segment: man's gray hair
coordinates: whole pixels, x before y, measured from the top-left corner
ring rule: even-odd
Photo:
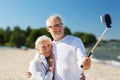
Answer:
[[[49,17],[46,21],[46,26],[48,26],[46,27],[51,26],[50,23],[51,20],[56,19],[62,20],[60,16],[58,15],[53,15]]]
[[[51,39],[48,37],[44,35],[39,37],[38,37],[36,41],[35,42],[35,48],[38,48],[38,43],[39,45],[42,41],[46,40],[49,40],[51,43]]]

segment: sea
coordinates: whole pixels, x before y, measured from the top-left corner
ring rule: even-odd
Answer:
[[[106,42],[108,43],[104,43],[96,47],[95,50],[94,49],[92,56],[91,54],[91,59],[96,62],[102,62],[102,63],[111,65],[116,66],[120,66],[120,42]],[[88,55],[93,47],[88,48],[86,49],[87,55]]]
[[[120,68],[120,42],[106,42],[108,43],[104,43],[96,47],[94,51],[93,52],[93,53],[90,57],[92,61],[96,62],[100,62],[106,64],[115,66],[119,66]],[[12,47],[7,46],[4,46],[0,47],[0,49],[12,49]],[[88,55],[93,47],[88,47],[90,48],[86,48],[86,51],[87,55]],[[21,49],[23,49],[22,47]]]

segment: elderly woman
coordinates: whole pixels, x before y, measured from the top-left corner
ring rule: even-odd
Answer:
[[[54,65],[54,60],[53,56],[52,51],[51,39],[49,37],[45,36],[41,36],[36,40],[35,45],[35,47],[37,51],[37,52],[33,60],[30,62],[29,67],[29,71],[31,75],[30,76],[29,80],[52,80],[53,79]]]

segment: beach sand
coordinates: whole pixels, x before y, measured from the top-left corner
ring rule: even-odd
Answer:
[[[35,50],[31,49],[24,50],[18,49],[0,49],[0,80],[27,80],[26,75],[25,75],[27,70],[27,66],[29,62],[33,59],[35,54]],[[110,66],[112,65],[107,65],[100,63],[92,62],[92,65],[90,69],[86,71],[85,72],[86,80],[120,80],[120,67]]]

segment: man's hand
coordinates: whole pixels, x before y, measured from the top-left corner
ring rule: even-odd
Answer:
[[[54,72],[54,59],[49,59],[48,63],[49,65],[49,70],[52,72]]]
[[[85,80],[85,76],[83,71],[81,75],[82,77],[81,76],[80,80]]]
[[[49,67],[49,71],[53,73],[54,73],[54,67],[52,66],[53,67]]]
[[[82,66],[83,70],[88,70],[89,69],[91,65],[91,61],[89,57],[84,57],[82,62]]]
[[[32,75],[30,72],[26,72],[26,77],[29,79]]]

